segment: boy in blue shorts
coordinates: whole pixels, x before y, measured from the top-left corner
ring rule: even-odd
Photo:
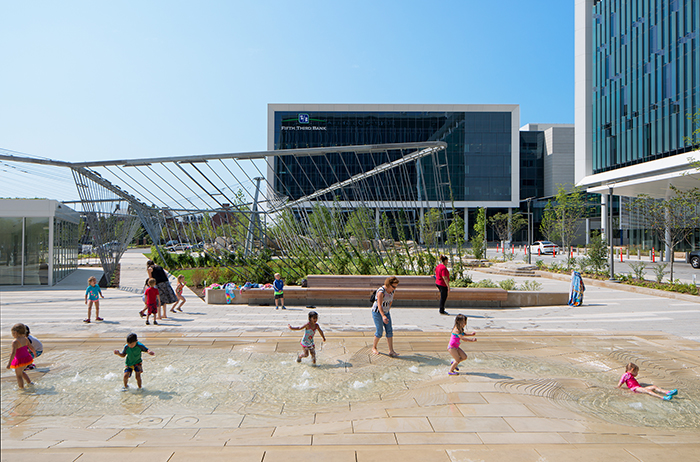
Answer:
[[[138,388],[142,387],[141,373],[143,372],[142,367],[142,352],[146,352],[153,357],[154,352],[150,350],[138,340],[136,333],[132,333],[127,336],[127,343],[122,351],[114,350],[114,354],[115,354],[123,358],[126,357],[126,367],[124,370],[124,374],[123,381],[125,390],[128,386],[128,381],[134,371],[135,373]]]

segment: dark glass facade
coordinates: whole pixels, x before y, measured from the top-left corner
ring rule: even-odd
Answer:
[[[699,111],[700,48],[699,44],[700,0],[601,0],[594,3],[592,25],[593,70],[592,75],[593,94],[592,103],[592,168],[594,174],[647,161],[670,156],[694,150],[684,138],[691,135],[693,128],[688,116]]]
[[[435,177],[432,173],[435,169],[444,169],[449,176],[454,201],[511,201],[511,144],[513,125],[511,112],[342,112],[335,111],[305,112],[290,112],[276,111],[274,115],[274,149],[285,149],[439,141],[447,142],[449,148],[436,159],[438,166],[431,157],[425,157],[417,168],[414,163],[406,166],[405,173],[412,184],[418,184],[421,172],[431,172],[422,176],[421,182],[425,182],[425,200],[439,200],[449,194],[442,185],[430,184]],[[279,156],[274,159],[274,185],[276,193],[296,199],[384,163],[401,157],[403,153],[394,151],[362,156],[351,153],[312,157]],[[412,193],[392,190],[378,200],[408,200]],[[377,175],[376,182],[381,183],[383,178]]]
[[[532,197],[539,198],[544,196],[544,166],[545,144],[545,136],[543,131],[520,131],[520,201]]]

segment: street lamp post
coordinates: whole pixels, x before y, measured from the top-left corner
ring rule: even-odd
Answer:
[[[528,218],[527,237],[527,248],[526,250],[528,258],[528,264],[531,264],[531,254],[532,232],[532,225],[535,223],[532,223],[531,206],[531,201],[537,197],[533,196],[520,201],[520,202],[527,201],[527,214]]]
[[[609,184],[608,211],[608,235],[609,251],[610,281],[616,281],[615,277],[614,268],[614,258],[613,235],[613,212],[612,208],[613,202],[613,190],[614,184]]]
[[[531,206],[531,202],[534,197],[527,198],[528,216],[528,241],[527,246],[528,264],[531,265],[531,255],[532,233],[532,225]]]

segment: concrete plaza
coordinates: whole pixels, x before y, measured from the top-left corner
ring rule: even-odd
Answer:
[[[177,461],[204,458],[211,460],[292,461],[321,456],[331,460],[366,461],[382,460],[489,461],[625,460],[634,461],[696,460],[700,449],[700,329],[697,323],[700,304],[689,298],[674,299],[590,286],[582,307],[557,306],[522,309],[465,309],[471,329],[476,330],[478,342],[462,344],[469,357],[458,376],[446,376],[450,358],[445,346],[454,317],[438,315],[436,307],[392,310],[398,359],[370,355],[373,328],[368,308],[315,307],[328,341],[319,350],[319,366],[295,363],[300,335],[287,329],[286,324],[301,325],[309,309],[300,306],[277,312],[274,307],[207,305],[191,293],[183,311],[155,326],[146,326],[136,312],[144,305],[136,292],[145,280],[145,258],[137,251],[128,251],[122,263],[122,290],[106,289],[101,311],[104,322],[81,323],[85,316],[84,293],[87,277],[100,271],[81,269],[54,287],[0,289],[2,360],[8,361],[11,325],[24,321],[46,347],[31,377],[37,384],[26,391],[18,391],[11,370],[2,374],[2,460],[62,461],[119,460]],[[132,330],[157,356],[144,358],[144,390],[118,391],[124,361],[112,354]],[[614,388],[626,363],[632,361],[641,366],[640,382],[681,390],[670,403]],[[545,290],[568,290],[568,282],[538,277]],[[502,277],[472,272],[474,279]]]

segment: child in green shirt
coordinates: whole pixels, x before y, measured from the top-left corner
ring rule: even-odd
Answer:
[[[133,371],[135,373],[138,388],[142,387],[141,373],[143,372],[142,365],[142,352],[146,352],[153,357],[154,352],[150,350],[138,340],[136,333],[132,333],[127,336],[127,343],[121,352],[115,349],[113,353],[123,358],[126,357],[126,366],[123,379],[125,389],[128,388],[128,381],[132,374]]]

